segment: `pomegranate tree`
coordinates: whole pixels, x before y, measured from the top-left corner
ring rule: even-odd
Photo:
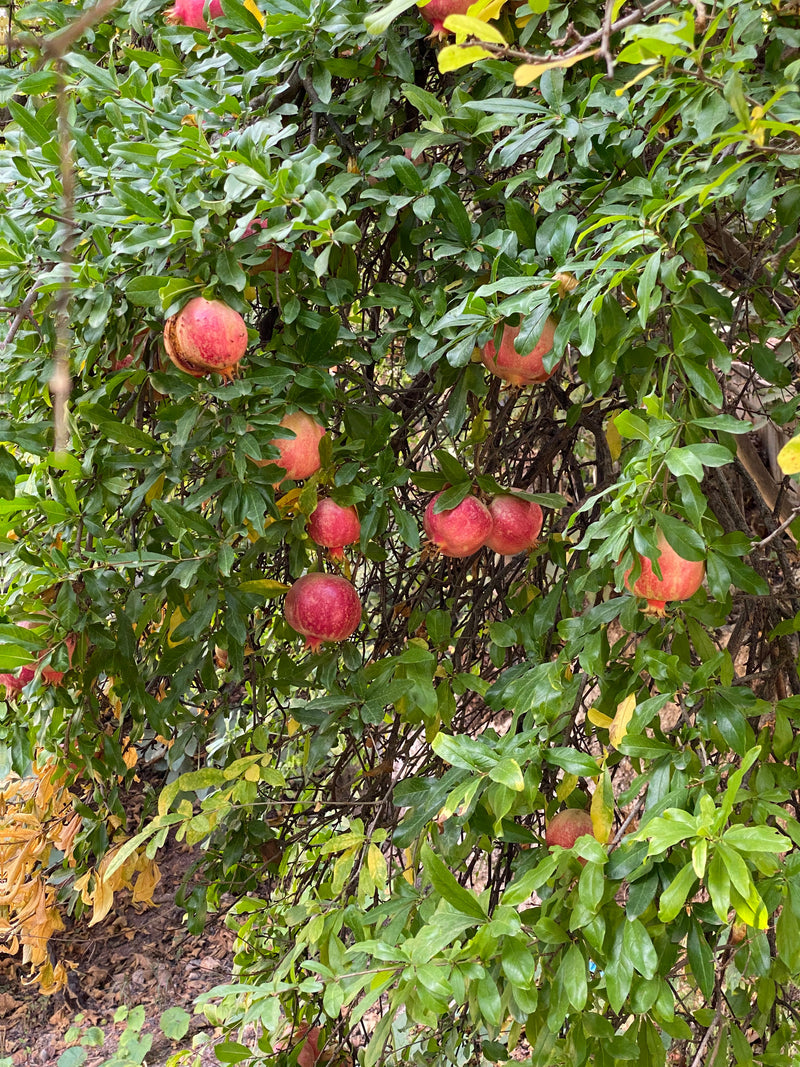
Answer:
[[[593,826],[591,816],[586,810],[569,808],[557,813],[547,826],[545,838],[548,847],[559,846],[571,849],[579,838],[586,835],[594,836]]]
[[[361,619],[362,606],[356,590],[348,580],[339,576],[314,571],[299,578],[288,591],[284,605],[284,617],[291,627],[306,638],[306,645],[313,652],[317,652],[323,642],[339,642],[350,636],[357,628]]]
[[[450,15],[465,15],[474,0],[430,0],[420,10],[424,18],[432,24],[432,31],[431,36],[446,36],[448,32],[444,27],[444,20]]]
[[[503,555],[513,555],[534,548],[543,523],[542,509],[536,503],[512,494],[496,496],[489,504],[489,510],[493,523],[491,531],[485,542],[486,546],[496,553]]]
[[[168,10],[165,16],[166,21],[191,28],[204,30],[208,30],[209,26],[204,15],[205,0],[175,0],[173,7]],[[208,8],[209,18],[214,19],[222,15],[222,9],[220,0],[210,0]]]
[[[304,480],[320,469],[321,463],[319,444],[325,433],[325,428],[310,416],[303,412],[296,412],[283,416],[279,425],[295,434],[292,438],[283,437],[274,439],[269,443],[277,448],[280,454],[276,461],[259,461],[260,466],[273,462],[287,471],[284,477],[294,480]]]
[[[356,507],[342,507],[327,497],[319,501],[317,506],[310,516],[307,527],[310,538],[318,545],[329,548],[331,558],[340,560],[344,558],[343,547],[359,540],[361,527]]]
[[[475,496],[469,494],[454,508],[435,513],[434,509],[441,492],[429,502],[424,514],[423,525],[425,533],[432,542],[437,545],[443,555],[458,558],[462,558],[471,555],[483,546],[492,529],[492,518],[488,508]]]
[[[657,537],[658,563],[662,578],[657,577],[652,561],[645,556],[639,556],[642,571],[631,587],[629,580],[632,569],[625,573],[625,585],[632,593],[647,600],[646,613],[656,615],[664,615],[667,601],[676,601],[688,599],[701,587],[705,574],[705,561],[689,561],[680,556],[669,544],[660,530]]]
[[[164,345],[169,358],[180,369],[198,378],[215,371],[229,378],[246,351],[248,342],[247,327],[241,315],[222,301],[194,297],[178,313],[167,319],[164,328]]]
[[[504,326],[499,352],[492,338],[481,348],[481,360],[492,373],[513,385],[521,386],[543,382],[549,379],[556,368],[549,371],[544,368],[543,358],[552,351],[556,324],[555,320],[548,317],[534,346],[529,352],[521,354],[516,351],[514,343],[520,331],[520,327]]]

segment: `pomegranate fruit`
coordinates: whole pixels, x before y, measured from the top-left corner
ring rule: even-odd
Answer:
[[[436,544],[443,555],[458,558],[463,558],[471,555],[483,546],[492,529],[492,517],[487,507],[476,496],[468,495],[454,508],[434,514],[434,507],[441,493],[433,497],[425,511],[423,521],[424,530],[429,539]]]
[[[172,23],[196,29],[208,30],[209,26],[204,15],[205,0],[175,0],[173,7],[168,10],[165,16],[166,21]],[[220,0],[210,0],[208,11],[209,16],[212,20],[223,14]]]
[[[277,448],[280,454],[277,460],[265,460],[257,461],[261,467],[272,461],[286,470],[285,478],[302,481],[320,469],[321,463],[319,451],[319,442],[325,434],[325,428],[304,412],[296,412],[283,417],[279,425],[291,431],[296,435],[292,438],[275,438],[269,443]]]
[[[632,569],[625,573],[625,585],[634,595],[645,598],[647,602],[645,610],[647,614],[664,615],[667,601],[682,600],[688,599],[701,587],[705,574],[705,561],[687,561],[670,546],[663,534],[659,531],[657,538],[657,547],[659,551],[658,564],[662,577],[657,577],[650,559],[640,554],[641,574],[631,587],[629,580]]]
[[[571,849],[579,838],[586,835],[594,836],[592,820],[590,814],[585,810],[568,808],[557,813],[547,826],[545,838],[548,847],[559,846]]]
[[[503,555],[514,555],[534,547],[542,527],[543,517],[541,508],[534,502],[525,500],[512,494],[495,497],[489,504],[489,510],[493,523],[492,529],[485,542],[486,546],[496,553]]]
[[[310,516],[307,526],[309,536],[318,545],[329,548],[331,559],[340,560],[344,558],[343,546],[359,540],[361,527],[356,507],[342,507],[327,497],[319,501],[317,506]]]
[[[269,271],[276,273],[281,273],[287,269],[292,257],[292,252],[278,245],[275,241],[269,241],[263,246],[263,250],[268,256],[262,263],[246,267],[251,274]],[[267,219],[256,218],[249,223],[242,235],[241,241],[247,239],[270,225]]]
[[[360,624],[362,608],[357,592],[351,583],[343,577],[319,572],[305,574],[294,583],[287,593],[284,605],[284,617],[291,627],[306,638],[306,646],[315,653],[323,642],[339,642],[350,636]]]
[[[194,297],[178,313],[167,319],[164,328],[164,346],[171,361],[180,369],[198,378],[215,371],[229,378],[247,349],[248,339],[246,325],[241,315],[222,301]]]
[[[448,33],[443,24],[448,15],[465,15],[473,0],[428,0],[430,1],[419,9],[424,18],[432,24],[431,36],[446,36]]]
[[[556,323],[554,319],[547,318],[541,333],[533,349],[524,355],[515,351],[514,342],[519,333],[520,327],[504,326],[499,352],[492,338],[481,350],[481,360],[492,373],[511,384],[519,386],[543,382],[549,379],[557,367],[548,372],[544,367],[543,358],[552,351]]]

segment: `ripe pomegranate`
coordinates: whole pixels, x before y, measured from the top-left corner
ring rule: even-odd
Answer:
[[[511,384],[519,386],[543,382],[549,379],[556,369],[546,371],[543,364],[543,357],[552,351],[554,334],[557,325],[554,319],[548,318],[533,349],[523,356],[514,349],[514,342],[521,327],[504,326],[499,353],[492,338],[481,350],[481,360],[492,373]]]
[[[433,497],[425,510],[423,522],[424,530],[429,539],[435,543],[443,555],[458,558],[463,558],[473,554],[484,544],[492,529],[492,518],[488,508],[475,496],[469,495],[454,508],[434,514],[434,507],[441,493]]]
[[[658,578],[653,569],[653,563],[649,558],[640,555],[641,573],[631,588],[628,580],[632,570],[628,570],[625,575],[625,585],[637,596],[645,598],[647,602],[646,613],[656,615],[664,615],[667,601],[688,599],[701,587],[705,573],[705,561],[687,561],[670,546],[660,531],[657,538],[657,547],[659,551],[658,563],[662,577]]]
[[[269,443],[277,448],[280,454],[276,461],[266,460],[256,461],[260,467],[273,462],[286,470],[285,478],[296,480],[306,479],[320,468],[321,462],[319,451],[319,443],[325,433],[325,428],[304,412],[296,412],[283,417],[279,425],[291,431],[296,435],[292,438],[275,438]]]
[[[204,16],[205,0],[175,0],[174,6],[166,12],[165,17],[166,21],[171,23],[185,26],[196,29],[208,30],[209,26]],[[213,19],[223,14],[220,0],[210,0],[208,11],[209,17]]]
[[[548,847],[559,846],[566,848],[572,848],[578,838],[588,835],[594,836],[592,820],[590,814],[585,810],[568,808],[557,813],[547,826],[545,838]]]
[[[342,507],[328,497],[319,501],[317,506],[310,516],[307,527],[310,538],[317,544],[330,549],[330,558],[337,560],[344,559],[343,546],[358,541],[360,537],[360,521],[355,507]]]
[[[247,328],[241,315],[222,301],[194,297],[178,313],[167,319],[164,328],[164,345],[169,358],[180,369],[198,378],[215,371],[229,378],[246,351],[248,342]]]
[[[322,642],[339,642],[350,636],[360,624],[362,608],[360,600],[354,586],[342,576],[316,572],[305,575],[297,580],[287,593],[284,605],[284,617],[291,627],[306,638],[306,645],[313,652],[318,651]]]
[[[278,245],[275,241],[269,241],[263,246],[263,250],[268,256],[262,263],[246,267],[251,274],[269,271],[276,273],[281,273],[287,269],[292,257],[292,252]],[[248,225],[242,235],[241,241],[247,239],[260,230],[267,228],[270,224],[267,219],[255,218]]]
[[[534,502],[525,500],[512,494],[495,497],[489,504],[489,509],[493,522],[492,529],[484,544],[495,552],[502,555],[514,555],[534,547],[542,527],[543,517],[541,508]]]
[[[450,15],[465,15],[473,0],[428,0],[430,1],[419,9],[424,18],[432,24],[431,37],[440,37],[445,36],[450,32],[444,29],[444,20]]]

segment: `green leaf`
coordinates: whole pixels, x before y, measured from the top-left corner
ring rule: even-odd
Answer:
[[[734,825],[724,832],[723,840],[731,847],[743,853],[752,852],[766,852],[781,853],[790,851],[792,847],[791,841],[776,829],[769,826],[754,826]]]
[[[489,776],[492,780],[501,784],[514,791],[521,792],[525,786],[524,780],[521,769],[517,761],[512,758],[506,758],[501,760],[492,767],[489,772]]]
[[[569,773],[590,778],[596,778],[600,773],[600,769],[596,760],[587,754],[568,747],[556,746],[545,751],[544,756],[545,761],[561,768]]]
[[[687,943],[687,951],[690,965],[699,988],[707,1000],[711,998],[714,988],[715,974],[713,953],[705,938],[699,923],[693,918],[690,922]]]
[[[426,843],[422,845],[421,857],[423,866],[434,888],[453,908],[479,922],[484,922],[488,919],[485,911],[475,895],[469,890],[459,884],[455,877]]]
[[[185,1037],[188,1031],[191,1019],[190,1014],[184,1009],[178,1006],[174,1006],[166,1010],[161,1014],[159,1022],[163,1033],[172,1041],[180,1041]]]
[[[668,923],[674,920],[683,907],[690,890],[696,881],[696,876],[692,864],[688,863],[680,870],[671,883],[661,894],[658,916],[660,922]]]
[[[577,945],[573,944],[568,949],[561,961],[556,981],[561,982],[571,1005],[577,1011],[582,1011],[586,1003],[588,995],[587,970],[586,960]]]

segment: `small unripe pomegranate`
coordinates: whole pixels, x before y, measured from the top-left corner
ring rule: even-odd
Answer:
[[[331,559],[344,559],[343,546],[359,540],[361,527],[356,507],[342,507],[327,497],[319,501],[317,506],[310,516],[307,527],[309,537],[318,545],[329,548]]]
[[[434,507],[441,493],[433,497],[425,510],[423,522],[424,531],[430,540],[436,544],[443,555],[458,558],[463,558],[473,554],[484,544],[492,529],[492,518],[488,508],[476,496],[468,495],[453,509],[434,513]]]
[[[180,369],[198,378],[215,371],[229,378],[247,349],[248,339],[246,325],[241,315],[222,301],[194,297],[178,313],[167,319],[164,328],[164,345],[169,358]]]
[[[625,577],[625,585],[637,596],[645,598],[647,602],[646,613],[656,615],[664,615],[667,601],[685,600],[692,596],[700,587],[705,575],[705,561],[687,561],[670,546],[663,534],[659,531],[657,539],[657,547],[659,551],[658,563],[662,576],[660,580],[655,574],[652,561],[648,558],[640,555],[641,573],[631,588],[628,580],[632,570],[627,571]]]
[[[175,0],[173,7],[168,10],[165,15],[166,22],[185,26],[196,29],[208,30],[209,26],[204,16],[205,0]],[[209,17],[213,19],[223,14],[220,0],[210,0],[208,11]]]
[[[325,428],[304,412],[296,412],[282,417],[280,425],[296,434],[293,438],[275,438],[269,443],[277,448],[280,454],[275,463],[286,470],[285,477],[294,480],[300,480],[308,478],[320,468],[321,464],[319,449],[319,443],[325,433]],[[271,461],[262,461],[258,464],[262,466]]]
[[[354,586],[342,576],[315,572],[307,574],[295,581],[286,596],[284,607],[284,617],[291,627],[306,638],[306,646],[315,653],[323,642],[339,642],[350,636],[360,624],[362,608],[360,600]]]
[[[594,836],[593,826],[591,816],[586,810],[568,808],[561,811],[556,814],[547,826],[545,838],[548,847],[559,846],[571,849],[579,838],[587,835]]]
[[[493,522],[492,529],[484,544],[493,551],[502,555],[514,555],[534,547],[542,526],[543,518],[542,510],[535,502],[525,500],[512,494],[495,497],[489,504],[489,509]]]
[[[292,257],[292,253],[279,245],[274,241],[269,241],[264,245],[263,250],[268,256],[262,263],[252,266],[248,266],[247,270],[252,274],[268,271],[280,273],[287,269]],[[247,239],[260,230],[267,228],[270,224],[267,219],[255,218],[248,225],[242,235],[241,241]]]
[[[465,15],[473,0],[432,0],[420,8],[420,11],[424,18],[432,24],[432,31],[431,36],[446,36],[448,32],[443,24],[448,15]]]
[[[504,326],[499,353],[492,338],[481,350],[481,359],[484,364],[493,374],[514,385],[521,386],[543,382],[549,379],[556,369],[549,371],[544,369],[543,358],[552,351],[556,323],[554,319],[547,318],[541,333],[533,349],[525,354],[518,353],[514,347],[514,342],[519,333],[520,327]]]

